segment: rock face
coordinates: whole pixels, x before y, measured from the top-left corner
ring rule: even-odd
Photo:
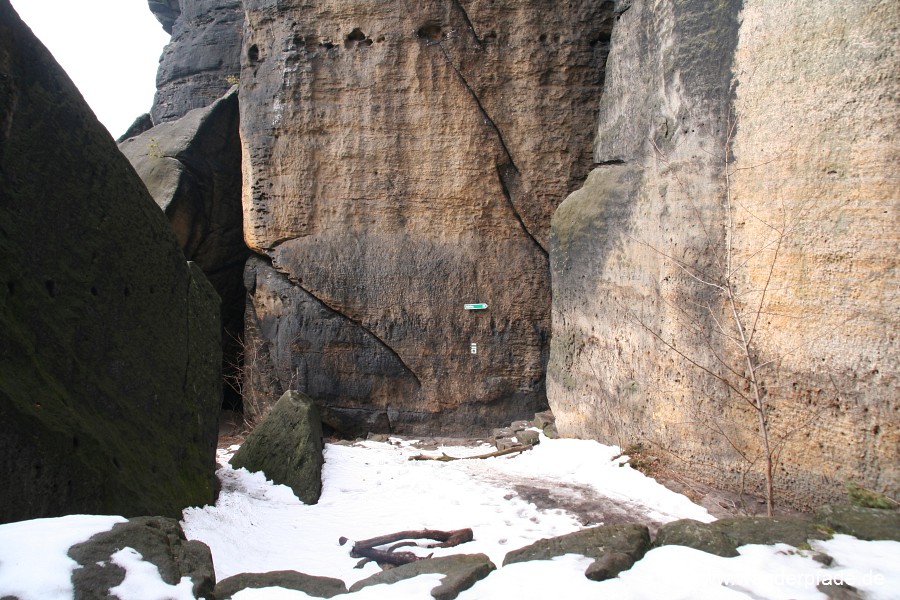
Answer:
[[[896,250],[896,188],[898,93],[895,53],[900,12],[895,3],[870,0],[850,6],[833,0],[818,2],[747,0],[740,2],[634,0],[615,25],[593,157],[600,165],[554,215],[552,228],[553,330],[547,392],[561,434],[620,443],[644,442],[672,468],[717,485],[739,488],[750,459],[760,455],[755,412],[719,381],[746,375],[746,362],[736,352],[727,299],[706,281],[720,277],[731,260],[737,310],[750,331],[755,326],[753,361],[759,368],[773,442],[780,446],[775,500],[803,507],[842,497],[846,477],[896,496],[900,490],[897,376],[900,272]],[[748,490],[762,485],[758,467],[747,474]]]
[[[251,471],[261,471],[275,483],[289,486],[300,500],[308,504],[315,504],[318,500],[322,489],[321,476],[324,462],[323,451],[324,445],[319,411],[311,399],[296,391],[288,391],[281,397],[264,420],[257,425],[230,461],[234,468],[246,468]]]
[[[240,0],[150,0],[150,7],[172,38],[164,50],[157,76],[157,91],[151,113],[154,124],[178,119],[193,109],[208,106],[223,95],[236,83],[240,68],[240,55],[243,14]]]
[[[162,124],[120,143],[119,148],[131,162],[157,203],[167,216],[185,256],[201,268],[222,300],[223,371],[226,381],[235,381],[240,360],[246,292],[243,283],[244,264],[250,253],[243,241],[241,198],[239,120],[237,90],[234,89],[208,107],[193,110],[180,119]],[[226,406],[240,406],[240,399],[228,398],[234,390],[226,389]]]
[[[121,584],[126,576],[125,569],[114,562],[114,556],[117,552],[128,549],[139,554],[143,560],[155,566],[158,570],[161,578],[167,585],[178,585],[184,577],[190,579],[193,595],[197,598],[210,597],[215,587],[215,574],[210,549],[202,542],[187,539],[177,520],[158,517],[139,517],[116,525],[109,531],[92,536],[89,540],[70,548],[68,555],[80,565],[73,571],[72,580],[75,599],[103,598],[112,597],[108,590]]]
[[[419,3],[330,1],[308,4],[246,0],[241,84],[245,240],[265,258],[248,264],[248,333],[254,356],[248,364],[256,379],[248,388],[249,405],[264,408],[280,392],[294,385],[320,402],[327,423],[349,434],[367,431],[474,432],[529,415],[545,406],[544,374],[548,348],[550,299],[547,251],[550,213],[580,183],[590,164],[590,140],[614,14],[614,2],[436,2]],[[486,311],[464,310],[464,303],[487,303]]]
[[[15,14],[7,0],[0,0],[0,481],[0,522],[76,513],[178,516],[183,507],[213,501],[217,412],[221,400],[218,297],[198,268],[186,263],[169,226],[138,177],[86,105],[70,80]]]

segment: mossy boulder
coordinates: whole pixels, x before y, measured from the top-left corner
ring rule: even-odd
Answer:
[[[183,507],[210,503],[214,500],[217,421],[221,398],[218,296],[198,269],[189,267],[165,218],[126,159],[61,68],[18,17],[8,0],[0,0],[0,482],[0,522],[77,513],[180,516]]]
[[[314,402],[302,393],[293,390],[284,393],[261,423],[259,423],[230,461],[234,468],[245,468],[250,471],[261,471],[275,483],[289,486],[300,500],[308,504],[316,504],[321,493],[321,474],[323,463],[323,438],[320,413]]]
[[[809,540],[821,540],[830,538],[830,533],[824,528],[809,519],[790,517],[738,517],[705,523],[688,519],[676,521],[662,526],[657,533],[654,546],[675,545],[684,546],[725,557],[739,556],[738,547],[749,544],[769,545],[779,543],[784,543],[796,546],[807,544]]]
[[[838,533],[851,535],[863,540],[889,540],[900,541],[900,511],[847,505],[825,505],[816,512],[815,518],[817,522]]]
[[[646,526],[633,523],[594,527],[558,537],[540,540],[528,546],[509,552],[504,559],[503,566],[514,563],[535,560],[547,560],[567,554],[577,554],[596,559],[585,571],[585,576],[593,580],[600,581],[614,577],[620,572],[629,568],[637,561],[641,559],[650,547],[650,535]]]

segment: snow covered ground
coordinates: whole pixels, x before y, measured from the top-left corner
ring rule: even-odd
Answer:
[[[218,580],[239,573],[289,569],[342,579],[349,585],[378,571],[374,563],[355,570],[358,560],[349,556],[349,545],[339,545],[340,536],[358,540],[403,530],[473,528],[475,540],[455,548],[428,550],[436,555],[485,552],[499,568],[506,553],[541,539],[582,529],[578,516],[556,508],[540,508],[518,493],[529,487],[587,490],[634,515],[659,523],[684,518],[712,521],[708,512],[615,459],[618,449],[586,440],[544,440],[532,450],[518,455],[456,462],[410,461],[409,456],[423,452],[404,440],[326,446],[323,494],[318,505],[303,505],[286,487],[273,485],[261,474],[232,469],[226,462],[235,448],[220,451],[222,492],[215,506],[185,509],[183,523],[187,537],[205,542],[212,550]],[[829,541],[812,543],[812,548],[830,554],[836,561],[830,569],[788,545],[744,546],[739,557],[723,558],[683,547],[664,547],[652,550],[638,564],[611,581],[591,582],[582,575],[591,560],[574,555],[511,565],[496,571],[460,595],[461,600],[509,598],[524,600],[541,598],[646,600],[673,599],[825,599],[815,585],[839,576],[872,599],[900,599],[900,542],[866,542],[840,535]],[[64,550],[121,520],[113,517],[77,516],[0,525],[0,597],[11,594],[23,599],[71,598],[70,572],[75,566]],[[185,586],[159,587],[152,566],[125,552],[119,559],[130,575],[119,591],[122,600],[156,600],[188,597]],[[441,575],[425,575],[389,586],[373,586],[344,597],[349,599],[426,600]],[[235,596],[240,600],[309,598],[301,592],[270,588],[244,591]],[[491,450],[486,447],[445,447],[428,454],[475,455]]]

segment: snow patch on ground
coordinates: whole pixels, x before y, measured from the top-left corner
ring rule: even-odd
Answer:
[[[110,593],[122,600],[194,600],[193,589],[193,583],[189,577],[182,577],[178,585],[171,585],[164,582],[156,565],[144,561],[142,555],[133,548],[126,547],[113,554],[111,558],[113,563],[125,569],[126,573],[125,577],[121,584],[110,589]]]
[[[0,597],[13,596],[23,600],[70,600],[74,592],[71,582],[71,573],[79,565],[66,554],[71,546],[86,541],[95,534],[110,530],[117,523],[126,522],[121,516],[72,515],[57,518],[38,519],[0,525]]]

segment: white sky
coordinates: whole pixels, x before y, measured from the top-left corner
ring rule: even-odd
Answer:
[[[147,0],[10,0],[13,6],[23,20],[51,52],[77,86],[93,111],[114,137],[119,137],[138,116],[150,110],[155,90],[155,81],[160,55],[169,38],[148,7]]]

